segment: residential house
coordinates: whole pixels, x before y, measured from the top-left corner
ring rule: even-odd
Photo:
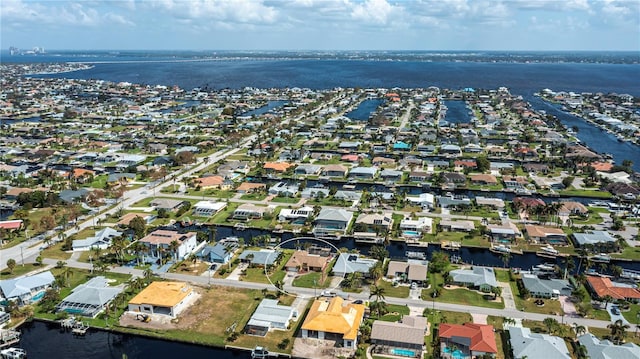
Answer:
[[[287,197],[294,197],[297,193],[299,188],[299,184],[286,182],[280,181],[282,182],[278,182],[269,188],[268,192],[270,194]]]
[[[260,267],[269,267],[275,264],[279,259],[283,251],[271,249],[261,249],[259,250],[246,250],[242,252],[238,258],[239,258],[241,262],[248,263],[253,266]]]
[[[294,166],[295,165],[287,162],[267,162],[263,165],[263,169],[267,171],[267,173],[282,173],[286,172],[289,168]]]
[[[363,180],[373,180],[378,172],[378,168],[376,167],[356,167],[351,169],[349,173],[349,178]]]
[[[454,283],[460,285],[480,290],[484,292],[489,292],[493,288],[498,286],[493,268],[479,266],[475,266],[471,269],[458,269],[450,271],[449,273]]]
[[[542,298],[558,299],[561,296],[570,296],[573,289],[571,285],[567,280],[557,279],[540,279],[537,275],[528,273],[523,273],[521,277],[524,286],[533,297]]]
[[[525,190],[528,184],[529,183],[527,178],[522,176],[509,176],[507,175],[502,177],[502,180],[507,190]]]
[[[588,215],[588,208],[579,202],[571,201],[562,202],[562,206],[558,211],[558,216],[564,216],[577,215],[584,216]]]
[[[264,298],[259,304],[246,325],[244,331],[246,334],[264,336],[268,332],[274,329],[283,330],[287,330],[292,320],[298,316],[297,310],[293,307],[278,304],[278,300]]]
[[[590,333],[586,333],[578,337],[579,344],[585,347],[590,359],[635,359],[640,358],[640,346],[631,342],[620,345],[616,345],[608,340],[601,340]]]
[[[158,315],[165,315],[172,318],[176,318],[178,314],[188,307],[192,303],[196,300],[197,294],[189,284],[182,282],[168,282],[164,281],[160,282],[155,281],[150,284],[133,298],[129,301],[128,308],[129,311]]]
[[[226,264],[230,262],[234,254],[239,247],[238,242],[228,241],[223,242],[221,241],[212,246],[210,245],[205,246],[199,253],[198,256],[212,263]]]
[[[561,228],[543,226],[526,224],[524,227],[525,232],[527,235],[528,239],[534,243],[539,243],[560,244],[562,245],[567,244],[567,236]]]
[[[232,218],[241,220],[258,219],[262,218],[265,214],[273,212],[273,207],[269,206],[260,206],[247,203],[239,205],[233,213]]]
[[[433,219],[429,217],[419,217],[416,219],[406,218],[402,219],[400,223],[399,228],[402,232],[402,237],[420,237],[424,233],[432,233],[432,227]]]
[[[308,188],[304,188],[300,195],[301,198],[324,198],[329,197],[331,191],[327,188],[311,187],[306,187]]]
[[[389,261],[386,276],[389,278],[402,282],[415,283],[421,286],[427,281],[428,265],[428,261],[416,260],[409,259],[407,262],[401,261]]]
[[[514,242],[517,238],[523,236],[516,224],[510,221],[505,221],[507,222],[500,225],[496,225],[492,224],[487,225],[487,229],[489,232],[492,241],[497,242],[506,242],[504,241]]]
[[[465,196],[459,196],[449,195],[447,196],[437,196],[437,201],[440,207],[444,208],[461,207],[467,207],[471,206],[471,199]]]
[[[362,304],[346,303],[341,297],[336,296],[330,299],[324,298],[315,300],[312,305],[301,327],[301,334],[302,338],[315,338],[322,340],[332,338],[337,338],[342,347],[347,348],[355,349],[357,344],[359,329],[364,317],[365,306]]]
[[[476,203],[478,206],[487,207],[493,209],[502,209],[506,206],[503,200],[499,198],[487,198],[489,197],[476,196],[475,199]]]
[[[587,286],[597,299],[602,299],[608,296],[616,300],[624,300],[632,302],[640,302],[640,289],[623,284],[614,282],[608,277],[594,276],[589,275],[587,278]]]
[[[204,190],[211,189],[220,189],[227,190],[231,188],[230,184],[226,181],[224,177],[216,175],[212,176],[208,176],[194,179],[193,182],[194,185],[199,187]]]
[[[509,332],[509,339],[514,359],[523,359],[527,358],[532,359],[538,358],[553,359],[571,359],[572,357],[563,338],[546,334],[532,333],[530,329],[525,327],[510,326],[508,330]]]
[[[95,248],[106,249],[110,246],[113,238],[121,236],[122,232],[117,231],[110,227],[106,227],[96,232],[94,236],[90,237],[80,240],[74,240],[72,243],[72,247],[73,251],[88,251]]]
[[[418,196],[409,196],[405,197],[407,201],[413,205],[418,205],[424,209],[433,209],[435,206],[435,198],[433,194],[429,193],[422,193]]]
[[[262,183],[242,182],[236,189],[237,192],[242,194],[249,193],[257,192],[261,190],[266,189],[266,184]]]
[[[148,248],[147,255],[153,259],[158,259],[162,257],[163,253],[167,253],[171,251],[172,242],[177,242],[178,246],[172,254],[177,260],[181,260],[193,252],[197,244],[195,232],[181,233],[170,230],[155,230],[138,241],[143,244]]]
[[[444,231],[458,231],[469,232],[475,229],[475,222],[466,220],[461,220],[453,221],[455,220],[442,219],[439,224],[439,228]]]
[[[306,176],[307,175],[317,175],[321,172],[322,166],[317,165],[305,164],[301,164],[296,167],[293,174]]]
[[[493,357],[497,354],[497,347],[495,339],[494,327],[490,325],[469,323],[466,323],[462,325],[445,323],[441,323],[439,327],[438,335],[441,345],[441,349],[440,356],[444,358],[454,358],[481,357],[485,355],[489,355]],[[453,356],[454,346],[463,356]]]
[[[348,172],[348,168],[342,165],[325,165],[322,170],[322,175],[330,177],[344,177],[346,176]]]
[[[354,236],[356,232],[362,232],[381,234],[389,233],[393,225],[392,212],[383,212],[381,213],[361,213],[357,218],[354,225]]]
[[[214,215],[218,213],[224,209],[228,204],[224,202],[216,202],[207,200],[205,201],[199,201],[194,205],[193,214],[195,216],[209,217]]]
[[[439,153],[450,157],[458,157],[462,155],[462,151],[460,147],[460,146],[452,144],[445,144],[440,147]]]
[[[314,272],[323,272],[332,258],[331,256],[325,256],[318,254],[311,254],[307,251],[303,250],[297,250],[292,255],[289,260],[285,265],[287,271],[301,274],[313,271]]]
[[[422,171],[411,171],[408,176],[408,180],[411,182],[423,182],[427,180],[430,176],[429,173]]]
[[[335,276],[343,277],[348,274],[356,272],[362,273],[364,277],[368,277],[370,268],[374,267],[378,262],[376,259],[364,258],[358,254],[350,253],[341,253],[338,258],[333,268],[333,272]]]
[[[71,293],[60,302],[56,307],[56,311],[64,311],[70,314],[90,317],[94,318],[118,295],[124,291],[124,285],[112,286],[110,282],[106,277],[100,276],[91,279],[73,289]]]
[[[470,176],[470,180],[472,184],[477,185],[497,185],[498,181],[496,177],[490,174],[476,174]]]
[[[573,233],[571,237],[577,247],[585,248],[589,248],[597,252],[602,252],[607,253],[616,251],[619,249],[618,240],[607,231],[590,231],[585,233]]]
[[[314,209],[309,206],[305,206],[298,208],[282,208],[278,215],[278,221],[283,222],[287,221],[291,221],[297,224],[303,223],[314,213]]]
[[[380,178],[385,181],[390,182],[395,182],[399,181],[402,177],[403,173],[402,171],[387,169],[385,169],[380,172]]]
[[[155,208],[157,210],[163,209],[172,212],[176,212],[183,205],[183,201],[165,198],[156,198],[150,202],[150,206]]]
[[[344,209],[326,208],[322,208],[320,212],[314,221],[315,225],[313,231],[314,235],[325,236],[329,236],[344,235],[353,218],[353,213]]]
[[[442,173],[441,175],[445,186],[449,186],[454,187],[464,185],[466,182],[466,177],[464,174],[453,172],[448,172],[446,173]]]
[[[416,316],[405,316],[398,322],[390,322],[378,320],[373,322],[370,335],[371,343],[378,346],[383,346],[391,348],[397,348],[406,350],[408,355],[409,351],[414,352],[414,357],[422,357],[422,351],[425,341],[425,336],[427,332],[427,318]]]
[[[145,213],[127,213],[123,215],[117,223],[119,227],[127,227],[130,223],[135,217],[139,217],[143,219],[147,225],[151,223],[157,218],[156,215]]]
[[[42,298],[47,289],[51,288],[55,281],[53,274],[49,271],[45,271],[37,274],[12,279],[0,280],[0,289],[2,296],[2,301],[15,301],[19,305],[24,305],[36,302]]]

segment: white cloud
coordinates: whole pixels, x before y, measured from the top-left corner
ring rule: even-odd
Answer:
[[[371,23],[381,25],[387,24],[389,17],[394,10],[392,5],[391,5],[385,0],[367,0],[361,4],[355,4],[351,12],[351,18],[367,23]]]

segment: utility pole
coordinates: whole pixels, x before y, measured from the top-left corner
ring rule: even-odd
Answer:
[[[23,252],[23,248],[24,247],[20,246],[21,257],[21,261],[23,268],[24,266],[24,259]]]

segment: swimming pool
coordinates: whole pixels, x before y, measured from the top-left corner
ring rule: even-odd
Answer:
[[[410,230],[404,230],[402,235],[415,237],[419,236],[419,232]]]
[[[44,290],[43,292],[40,292],[33,296],[32,299],[33,302],[40,300],[45,294]]]
[[[415,357],[415,352],[411,350],[397,348],[393,348],[390,352],[394,355],[410,357]]]
[[[455,359],[464,359],[466,356],[463,352],[458,349],[452,351],[451,348],[445,346],[443,349],[443,352],[450,355]]]

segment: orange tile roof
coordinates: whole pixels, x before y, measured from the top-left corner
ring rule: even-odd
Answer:
[[[84,169],[80,168],[76,168],[73,170],[73,174],[72,174],[74,178],[82,177],[82,176],[86,175],[90,176],[95,175],[95,171],[91,170]]]
[[[293,165],[289,163],[285,162],[268,162],[264,164],[263,168],[265,169],[269,169],[280,172],[284,172]]]
[[[8,230],[12,230],[19,229],[21,226],[23,221],[21,220],[11,220],[7,221],[0,221],[0,228],[3,228]]]
[[[548,227],[535,225],[528,225],[527,223],[524,227],[529,236],[534,237],[540,237],[544,238],[548,235],[565,235],[564,231],[559,228]]]
[[[202,187],[206,187],[219,186],[223,183],[224,179],[222,176],[210,176],[208,177],[204,177],[195,179],[193,182]]]
[[[239,191],[248,191],[257,189],[262,188],[266,188],[266,184],[262,183],[257,183],[243,182],[238,186],[236,190]]]
[[[461,337],[470,339],[469,350],[487,353],[497,353],[497,348],[494,331],[494,327],[490,325],[486,325],[470,323],[466,323],[462,325],[442,323],[439,329],[439,337],[444,338]]]
[[[588,164],[592,167],[597,171],[604,172],[609,172],[613,168],[613,164],[609,162],[594,162],[590,164]]]
[[[346,161],[356,162],[359,161],[359,156],[354,154],[350,154],[348,155],[343,155],[341,158],[341,160]]]
[[[334,297],[329,300],[325,299],[319,299],[315,300],[311,307],[303,324],[301,329],[316,331],[320,331],[330,333],[342,334],[344,339],[354,340],[357,338],[359,327],[363,319],[365,307],[361,304],[356,304],[350,303],[344,306],[344,300],[340,297]]]
[[[592,289],[595,291],[598,297],[602,298],[608,295],[615,299],[628,299],[626,298],[640,299],[640,290],[635,288],[625,287],[620,287],[614,286],[610,279],[606,277],[594,276],[587,276],[587,280]]]

